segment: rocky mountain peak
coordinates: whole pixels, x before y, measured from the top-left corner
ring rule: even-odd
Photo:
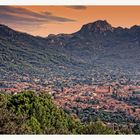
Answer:
[[[90,23],[83,25],[80,31],[80,32],[89,33],[87,32],[98,33],[102,33],[107,31],[111,31],[111,32],[115,29],[110,25],[112,24],[110,24],[105,20],[99,20],[97,21],[96,21],[92,23]]]

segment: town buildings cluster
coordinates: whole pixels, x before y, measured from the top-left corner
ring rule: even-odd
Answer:
[[[75,109],[79,111],[80,110],[88,109],[90,108],[94,113],[94,111],[98,112],[101,110],[103,110],[110,113],[122,112],[134,119],[140,121],[140,85],[123,83],[119,82],[109,82],[97,84],[77,84],[79,83],[69,86],[64,85],[61,83],[66,83],[68,84],[74,77],[70,79],[67,80],[59,77],[60,78],[53,78],[53,82],[52,80],[50,80],[35,78],[31,79],[26,76],[25,76],[19,80],[15,81],[9,81],[1,80],[0,83],[0,92],[2,92],[10,94],[17,94],[25,90],[31,90],[41,92],[39,91],[45,92],[51,94],[56,104],[57,105],[65,110],[76,113]]]

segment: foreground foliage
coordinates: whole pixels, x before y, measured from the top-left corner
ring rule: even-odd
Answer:
[[[109,127],[108,129],[105,125],[98,121],[98,122],[87,124],[82,124],[79,119],[78,119],[71,115],[71,116],[67,114],[61,109],[56,106],[53,102],[50,95],[43,93],[37,93],[39,94],[29,91],[25,91],[16,95],[9,95],[1,93],[0,96],[0,134],[113,134],[113,132]]]

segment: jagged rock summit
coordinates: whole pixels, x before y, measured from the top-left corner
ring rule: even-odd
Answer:
[[[97,21],[83,25],[80,31],[78,32],[85,33],[102,33],[107,31],[111,31],[111,32],[115,29],[110,25],[112,24],[110,24],[105,20],[99,20]]]

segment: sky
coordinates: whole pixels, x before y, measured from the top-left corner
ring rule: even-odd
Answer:
[[[16,30],[28,33],[36,36],[47,36],[50,34],[68,33],[72,33],[77,31],[81,28],[83,24],[85,24],[96,21],[97,20],[107,20],[113,27],[117,27],[119,26],[128,28],[134,25],[140,25],[140,6],[0,6],[0,24],[3,24],[8,26]]]

